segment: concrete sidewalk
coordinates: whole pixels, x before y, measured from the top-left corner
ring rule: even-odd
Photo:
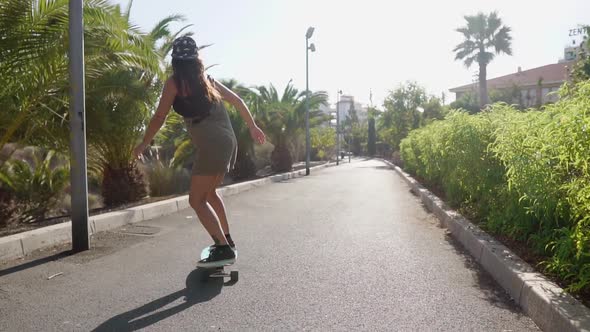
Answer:
[[[502,331],[537,331],[537,327],[478,264],[440,228],[438,220],[426,211],[405,182],[383,162],[367,161],[332,167],[306,178],[293,179],[254,189],[226,199],[232,233],[240,251],[239,260],[234,267],[240,271],[240,282],[230,286],[217,280],[204,284],[199,282],[194,266],[202,247],[209,244],[210,240],[190,210],[183,210],[172,215],[98,234],[92,251],[72,256],[58,256],[15,267],[0,267],[0,331],[125,331],[143,329],[152,331],[261,330]]]

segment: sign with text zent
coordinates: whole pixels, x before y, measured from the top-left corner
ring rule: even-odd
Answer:
[[[583,35],[586,33],[590,33],[590,26],[583,26],[585,27],[581,27],[569,30],[569,35],[570,37],[575,36]]]

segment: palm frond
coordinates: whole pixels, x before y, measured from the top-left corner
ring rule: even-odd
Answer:
[[[495,35],[502,25],[502,21],[498,16],[497,12],[491,12],[487,18],[487,25],[485,33],[487,41],[488,40],[492,40],[493,36]]]
[[[502,53],[506,53],[508,55],[512,55],[511,42],[512,38],[510,34],[511,30],[509,27],[503,26],[497,33],[492,40],[491,47],[494,47],[496,54]]]
[[[462,33],[464,36],[466,40],[471,40],[472,36],[473,37],[470,30],[466,27],[460,27],[462,28],[457,28],[456,31]]]
[[[133,4],[133,0],[129,0],[128,4],[127,4],[125,12],[124,11],[123,15],[128,22],[130,18],[130,16],[131,11]]]
[[[171,35],[170,26],[171,23],[184,22],[186,19],[184,15],[178,14],[174,14],[168,16],[156,23],[156,24],[148,34],[155,41],[159,40],[170,35]]]
[[[460,44],[456,46],[453,50],[456,54],[455,60],[459,60],[464,60],[463,59],[477,51],[477,46],[474,41],[469,40],[465,40]]]
[[[475,61],[482,65],[487,65],[493,60],[494,54],[488,51],[491,47],[496,54],[503,53],[510,55],[512,54],[511,43],[512,39],[510,35],[511,30],[508,26],[504,26],[496,11],[487,15],[481,12],[471,16],[463,16],[466,21],[466,26],[456,29],[456,31],[462,33],[465,39],[452,50],[455,52],[455,60],[463,60],[465,65],[469,68]]]
[[[474,55],[467,57],[464,59],[464,63],[467,68],[470,68],[474,62],[476,62],[478,58],[478,54],[474,54]]]

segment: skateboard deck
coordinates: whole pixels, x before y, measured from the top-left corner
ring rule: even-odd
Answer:
[[[237,271],[232,271],[226,272],[224,269],[225,266],[233,265],[233,263],[226,264],[222,264],[213,266],[205,267],[199,266],[197,263],[197,267],[204,269],[204,274],[202,280],[205,281],[211,278],[229,278],[233,282],[237,282],[239,276]],[[201,260],[209,257],[209,253],[212,248],[209,246],[202,250],[200,257]],[[237,259],[237,250],[234,250],[236,257]]]

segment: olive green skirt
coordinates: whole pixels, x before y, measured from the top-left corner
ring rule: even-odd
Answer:
[[[222,103],[213,106],[210,115],[198,123],[193,123],[193,119],[189,118],[185,118],[185,123],[195,149],[195,153],[193,161],[192,175],[206,176],[224,174],[230,171],[234,167],[237,154],[237,140],[230,121],[227,111]]]

